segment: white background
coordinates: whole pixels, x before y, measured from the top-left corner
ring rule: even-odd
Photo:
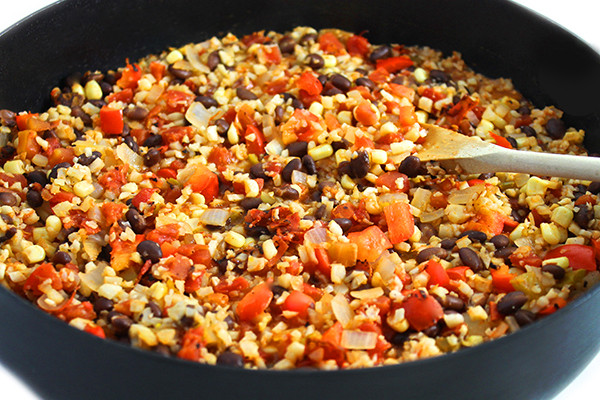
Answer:
[[[600,51],[600,29],[594,0],[520,0],[515,1],[535,10],[557,22],[586,41]],[[592,362],[555,400],[576,400],[598,397],[598,382],[600,378],[600,354]],[[23,0],[11,1],[9,6],[7,0],[2,0],[2,9],[0,13],[0,32],[15,22],[46,5],[55,2],[51,0]],[[34,394],[0,364],[0,397],[7,400],[17,399],[22,400],[39,400],[39,397]]]

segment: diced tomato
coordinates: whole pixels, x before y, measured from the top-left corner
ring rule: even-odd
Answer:
[[[456,267],[453,267],[446,270],[446,272],[451,280],[459,280],[466,281],[467,277],[467,274],[470,270],[472,273],[472,271],[469,267],[465,266],[460,266]]]
[[[162,136],[165,143],[166,144],[177,142],[181,142],[185,136],[192,137],[193,131],[192,127],[188,126],[183,127],[179,126],[175,126],[177,127],[172,127],[161,132],[161,136]]]
[[[490,136],[493,138],[497,145],[508,149],[512,149],[513,148],[509,141],[504,137],[496,134],[492,132],[490,132]]]
[[[193,293],[202,287],[202,281],[205,271],[203,270],[197,270],[192,268],[191,272],[188,275],[185,281],[184,287],[185,293]],[[228,297],[226,295],[227,299],[228,301]],[[217,293],[212,293],[215,294]]]
[[[273,95],[282,93],[286,91],[288,81],[285,79],[277,79],[279,80],[271,81],[267,82],[266,87],[265,85],[264,91],[268,94]]]
[[[363,149],[368,148],[372,149],[376,147],[373,141],[366,135],[362,135],[360,136],[356,136],[353,148],[358,149]]]
[[[437,285],[446,288],[450,288],[450,279],[448,274],[442,265],[438,262],[434,260],[429,260],[426,265],[425,270],[430,277],[427,286],[428,288],[432,286]]]
[[[262,49],[265,58],[267,62],[267,64],[279,64],[281,61],[281,54],[278,46],[276,45],[270,45],[268,46],[263,46]]]
[[[111,108],[107,106],[103,106],[100,111],[100,126],[103,132],[107,134],[122,134],[124,126],[123,117],[123,113],[121,109],[117,109]]]
[[[378,122],[379,118],[378,113],[374,110],[371,101],[362,101],[353,109],[353,114],[358,122],[366,126],[371,126]]]
[[[380,59],[376,61],[376,67],[377,69],[381,68],[385,69],[388,73],[394,73],[411,66],[415,63],[407,56],[398,56],[396,57],[391,57],[384,59]]]
[[[168,270],[167,274],[175,280],[185,280],[190,272],[193,266],[193,262],[187,257],[183,256],[179,254],[175,254],[164,262],[163,267]]]
[[[341,342],[341,339],[343,331],[343,327],[340,322],[336,322],[336,323],[325,331],[322,336],[321,340],[329,343],[335,346],[340,346]]]
[[[27,126],[27,122],[32,118],[37,116],[40,114],[25,113],[27,114],[20,114],[15,117],[16,123],[19,130],[21,131],[29,129]]]
[[[14,184],[17,183],[17,182],[21,184],[21,187],[26,187],[27,185],[27,181],[23,174],[16,174],[0,172],[0,182],[6,182],[9,188]]]
[[[469,111],[475,111],[475,108],[478,106],[479,100],[466,95],[457,103],[453,106],[447,111],[446,120],[448,124],[458,125],[466,116]]]
[[[383,174],[378,177],[375,183],[377,187],[385,186],[393,192],[402,192],[407,193],[410,189],[410,185],[408,177],[406,175],[396,171],[391,171]]]
[[[84,329],[84,331],[100,338],[105,339],[106,337],[104,330],[100,326],[88,324]]]
[[[265,138],[263,132],[256,127],[252,125],[248,125],[244,135],[247,149],[249,153],[259,155],[264,153],[265,143]]]
[[[96,319],[96,314],[93,309],[93,305],[88,301],[84,301],[79,304],[73,304],[70,301],[66,306],[53,314],[60,319],[68,322],[76,318],[80,318],[90,320]]]
[[[594,205],[596,204],[596,200],[592,195],[584,194],[575,200],[575,205],[579,206],[580,205],[587,204]]]
[[[386,69],[382,68],[377,68],[377,69],[369,74],[369,79],[376,83],[381,83],[386,82],[389,78],[389,73]]]
[[[517,276],[509,271],[508,266],[504,265],[497,269],[491,269],[492,281],[494,287],[498,292],[505,293],[511,292],[515,290],[510,281]]]
[[[121,203],[108,202],[102,204],[101,209],[103,215],[106,221],[109,226],[113,224],[121,219],[127,207],[126,205]]]
[[[359,35],[352,35],[346,42],[346,48],[349,54],[353,56],[362,56],[362,57],[366,56],[369,51],[369,44],[368,40],[364,37]]]
[[[220,146],[213,147],[207,159],[208,162],[215,164],[215,165],[219,171],[225,170],[231,163],[235,161],[235,158],[228,149],[223,146],[219,145]]]
[[[144,240],[144,235],[136,235],[136,239],[134,242],[128,241],[123,241],[118,238],[110,243],[112,248],[111,253],[111,266],[116,272],[126,269],[135,264],[131,259],[132,254],[137,251],[137,246],[140,242]]]
[[[412,102],[415,96],[415,90],[406,86],[399,84],[393,83],[389,83],[389,88],[391,93],[400,98],[406,98],[410,100]]]
[[[121,187],[127,183],[126,172],[127,165],[119,165],[121,166],[114,167],[110,169],[98,178],[98,182],[107,190],[113,192],[120,190]]]
[[[241,38],[242,43],[244,43],[244,45],[248,47],[256,43],[261,44],[265,43],[271,39],[265,36],[264,35],[264,31],[260,31],[258,32],[254,32],[250,34],[246,35]]]
[[[211,255],[207,245],[195,244],[185,244],[178,248],[177,252],[189,258],[196,264],[201,264],[206,266],[210,266],[212,261]]]
[[[515,267],[519,267],[525,269],[526,266],[540,267],[543,260],[528,246],[522,246],[513,252],[509,257],[511,264]]]
[[[50,207],[52,208],[58,204],[66,201],[70,202],[76,197],[73,193],[63,192],[65,191],[60,191],[52,196],[49,201]]]
[[[133,99],[133,91],[130,87],[126,89],[122,90],[121,91],[112,93],[106,97],[106,102],[109,103],[117,101],[120,101],[124,103],[131,103]]]
[[[174,169],[170,168],[162,168],[157,171],[156,175],[159,177],[166,179],[176,179],[177,175],[177,173]]]
[[[563,257],[567,257],[569,260],[569,267],[573,269],[573,270],[584,269],[588,271],[594,271],[597,269],[596,254],[594,247],[577,244],[567,244],[558,247],[548,252],[544,258],[545,259],[549,259]]]
[[[426,97],[430,99],[435,102],[445,98],[446,96],[445,94],[441,93],[435,89],[434,88],[426,87],[419,87],[419,94],[424,97]]]
[[[410,238],[414,233],[414,218],[410,210],[409,204],[402,202],[396,202],[384,207],[384,213],[388,228],[389,239],[392,244],[398,244]]]
[[[202,353],[202,349],[204,346],[204,335],[202,327],[195,327],[197,328],[192,328],[186,331],[183,337],[182,342],[181,348],[177,354],[177,357],[188,360],[193,361],[200,361]]]
[[[302,291],[316,301],[320,299],[323,295],[323,294],[322,290],[316,287],[305,282],[304,284],[303,282],[303,287]]]
[[[538,311],[538,314],[543,315],[548,315],[553,313],[567,305],[567,301],[565,299],[558,297],[551,299],[549,305],[542,309],[543,310]]]
[[[320,49],[327,53],[336,55],[340,55],[344,53],[344,46],[339,40],[336,35],[330,32],[327,32],[322,34],[319,38],[319,43]]]
[[[158,192],[158,189],[152,188],[143,188],[134,196],[131,203],[135,208],[139,209],[141,203],[148,203],[153,193]]]
[[[163,95],[166,102],[166,109],[167,113],[171,113],[176,112],[185,113],[188,108],[195,98],[195,95],[185,92],[178,90],[168,90]]]
[[[318,247],[315,250],[315,255],[317,259],[317,267],[325,276],[329,277],[331,273],[331,267],[329,257],[327,252],[324,248]]]
[[[150,63],[150,71],[154,78],[158,81],[159,81],[164,77],[166,69],[165,65],[157,61],[154,61]]]
[[[310,307],[314,307],[315,302],[310,296],[300,291],[294,290],[288,296],[285,300],[283,304],[283,310],[297,312],[301,318],[306,318]]]
[[[486,209],[479,212],[473,219],[466,223],[465,228],[467,230],[478,230],[486,233],[491,236],[497,235],[503,232],[506,223],[513,220],[509,217],[499,212]]]
[[[250,290],[239,302],[236,307],[235,312],[241,321],[251,321],[263,312],[264,312],[269,305],[273,297],[273,293],[270,288],[270,282],[268,281],[259,284]]]
[[[282,125],[280,127],[284,144],[288,144],[297,141],[308,141],[312,140],[325,129],[325,125],[322,119],[308,111],[303,109],[296,109],[288,121]]]
[[[313,73],[309,71],[304,71],[300,76],[296,82],[297,87],[301,90],[305,91],[309,95],[318,95],[322,92],[323,87],[321,83]]]
[[[230,284],[227,280],[223,280],[217,284],[214,288],[215,292],[228,294],[234,291],[238,291],[240,292],[245,290],[249,287],[250,283],[245,278],[241,277],[236,277]]]
[[[211,202],[217,195],[219,190],[219,183],[217,175],[204,166],[199,165],[191,176],[190,176],[184,186],[190,186],[194,192],[202,194],[205,198],[207,204]]]
[[[137,88],[138,82],[142,76],[142,71],[138,64],[131,65],[128,62],[126,68],[122,72],[121,78],[115,83],[119,86],[124,89],[128,88],[133,89]]]
[[[176,239],[180,236],[179,229],[179,224],[175,223],[168,224],[162,225],[152,230],[146,234],[146,239],[153,241],[161,245],[165,242],[170,242]]]
[[[162,253],[164,258],[166,258],[178,252],[179,246],[170,242],[166,241],[161,244],[160,245]]]
[[[436,324],[444,316],[443,308],[434,297],[430,296],[423,292],[419,291],[414,291],[400,304],[405,311],[405,317],[409,323],[410,327],[418,331],[422,331]]]
[[[402,127],[406,127],[414,125],[417,121],[417,119],[414,106],[410,105],[406,106],[398,106],[398,122]]]
[[[33,271],[25,281],[23,287],[24,291],[31,291],[34,295],[38,296],[44,293],[39,289],[39,285],[49,280],[52,288],[56,290],[62,290],[62,282],[58,273],[52,264],[47,263],[43,263]]]
[[[38,135],[35,131],[31,130],[21,130],[18,135],[19,142],[17,146],[17,153],[21,155],[25,155],[26,158],[30,160],[37,154],[41,154],[41,146],[38,144],[36,139]]]
[[[64,148],[60,147],[53,150],[48,160],[48,167],[53,167],[58,164],[64,162],[68,163],[73,166],[75,154],[74,149],[71,147]]]
[[[378,259],[382,252],[394,246],[378,226],[374,225],[367,228],[362,231],[349,233],[347,236],[350,242],[356,244],[358,249],[357,256],[358,260],[364,260],[368,262],[372,262]]]

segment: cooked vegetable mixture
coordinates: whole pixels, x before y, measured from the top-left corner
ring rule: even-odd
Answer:
[[[507,173],[468,175],[423,162],[413,155],[428,136],[422,123],[433,123],[507,148],[586,155],[581,145],[585,132],[565,126],[556,107],[536,108],[521,96],[507,79],[489,79],[468,69],[458,53],[446,56],[429,48],[371,44],[365,36],[339,31],[299,27],[286,34],[258,32],[239,38],[231,34],[165,52],[105,73],[96,71],[70,77],[50,94],[55,106],[42,113],[0,111],[2,141],[0,183],[0,282],[43,310],[90,334],[195,362],[253,368],[354,368],[398,363],[443,354],[496,339],[557,311],[600,279],[597,260],[600,255],[600,183]]]

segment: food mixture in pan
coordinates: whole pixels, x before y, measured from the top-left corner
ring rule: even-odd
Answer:
[[[92,335],[194,362],[253,368],[289,369],[299,367],[330,369],[387,365],[439,355],[502,337],[559,310],[600,279],[596,260],[600,255],[600,183],[507,173],[464,175],[413,156],[428,135],[422,123],[432,123],[509,148],[585,155],[582,131],[566,126],[557,108],[536,109],[515,90],[509,80],[487,78],[468,69],[458,53],[446,56],[429,48],[370,44],[366,36],[339,31],[299,27],[288,33],[258,32],[239,38],[231,34],[171,50],[105,73],[97,71],[72,76],[50,93],[54,106],[42,113],[0,111],[2,141],[0,183],[0,281],[44,311]]]

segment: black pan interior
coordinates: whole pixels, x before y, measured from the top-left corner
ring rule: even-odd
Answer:
[[[471,67],[492,77],[509,77],[536,106],[553,105],[563,109],[568,123],[589,132],[586,144],[591,151],[600,151],[600,141],[595,133],[600,127],[600,98],[594,95],[600,90],[600,57],[591,49],[555,25],[507,1],[487,0],[306,1],[233,1],[211,2],[184,0],[75,0],[61,2],[12,28],[0,38],[0,108],[40,111],[49,106],[49,91],[69,73],[109,69],[124,65],[126,56],[133,60],[163,49],[232,32],[243,35],[260,29],[284,31],[299,25],[310,25],[316,28],[335,27],[365,34],[372,43],[396,43],[428,45],[446,52],[460,51]],[[34,309],[5,290],[0,288],[0,338],[0,357],[45,398],[185,398],[390,398],[539,399],[554,395],[588,362],[599,348],[600,292],[597,288],[570,307],[507,338],[452,355],[396,367],[332,373],[305,371],[282,373],[230,370],[186,363],[107,343],[72,329]]]

